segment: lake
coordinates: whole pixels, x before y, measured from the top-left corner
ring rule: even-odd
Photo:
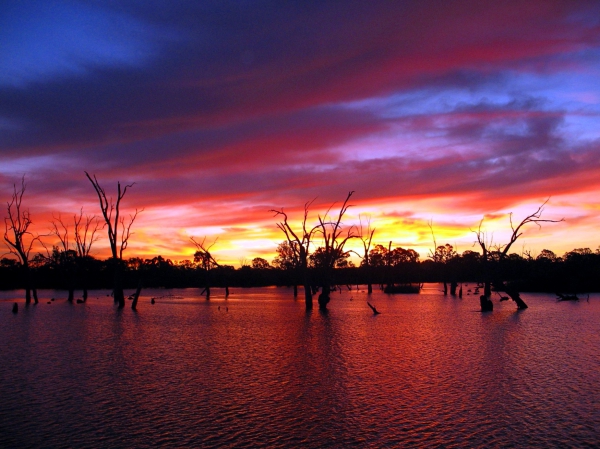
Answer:
[[[40,305],[25,307],[22,292],[0,292],[0,447],[4,448],[259,447],[272,448],[307,447],[597,447],[600,442],[600,294],[575,302],[557,302],[554,294],[522,294],[530,309],[518,312],[514,303],[494,301],[495,311],[480,314],[478,297],[472,294],[461,299],[441,295],[440,286],[431,283],[419,294],[386,295],[376,290],[369,298],[363,289],[333,294],[328,313],[305,312],[303,300],[293,300],[291,288],[232,289],[228,300],[218,288],[208,302],[194,289],[143,291],[137,311],[116,309],[106,291],[92,291],[86,304],[67,304],[65,292],[40,290]],[[374,315],[365,303],[369,300],[382,314]],[[15,300],[19,302],[19,313],[10,312]]]

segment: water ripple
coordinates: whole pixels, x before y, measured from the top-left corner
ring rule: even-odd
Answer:
[[[301,301],[293,301],[287,289],[254,289],[234,292],[227,301],[217,297],[209,302],[198,297],[198,291],[147,292],[136,312],[116,310],[102,291],[85,305],[72,305],[62,301],[21,308],[17,316],[10,313],[10,299],[0,302],[0,448],[229,447],[233,448],[344,447],[595,447],[600,440],[599,375],[600,297],[580,304],[557,303],[550,295],[527,295],[530,310],[519,312],[504,302],[491,314],[476,313],[477,303],[434,294],[388,296],[376,292],[370,299],[383,313],[376,317],[369,313],[364,292],[344,292],[332,300],[330,314],[306,313]],[[149,296],[162,296],[155,306],[149,306]]]

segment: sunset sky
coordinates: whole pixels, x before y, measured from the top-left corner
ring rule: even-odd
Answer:
[[[117,181],[135,184],[121,204],[127,214],[141,208],[125,257],[160,255],[179,260],[193,257],[189,236],[215,241],[214,254],[220,262],[235,265],[258,256],[271,260],[282,238],[270,209],[284,208],[292,220],[301,219],[303,204],[313,199],[311,223],[334,202],[341,203],[350,189],[355,191],[345,225],[358,224],[358,214],[370,217],[377,243],[413,248],[425,258],[433,243],[427,223],[432,221],[438,244],[451,243],[460,251],[473,250],[474,230],[484,216],[483,228],[499,243],[506,242],[510,211],[518,222],[548,199],[543,218],[565,218],[565,222],[527,228],[514,252],[552,250],[559,255],[576,247],[599,248],[600,200],[600,2],[575,0],[481,1],[338,1],[324,2],[91,0],[87,1],[1,0],[0,5],[0,199],[5,203],[24,174],[28,186],[23,203],[31,210],[34,233],[48,234],[53,213],[68,219],[83,206],[86,214],[100,213],[94,191],[83,171],[95,174],[107,191],[114,194]],[[98,257],[109,256],[105,235],[91,252]],[[57,242],[51,237],[43,238],[48,246]]]

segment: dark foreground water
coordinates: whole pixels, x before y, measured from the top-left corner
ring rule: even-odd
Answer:
[[[305,313],[303,301],[293,301],[290,289],[235,289],[227,301],[219,290],[210,302],[198,297],[198,290],[147,290],[135,313],[129,308],[116,310],[105,292],[94,292],[86,305],[67,304],[63,292],[43,291],[40,305],[25,307],[21,299],[19,313],[13,316],[10,309],[18,292],[0,292],[0,448],[258,447],[599,447],[600,435],[600,295],[575,303],[556,302],[554,295],[524,294],[530,309],[517,313],[513,302],[497,303],[493,313],[479,314],[477,296],[443,297],[434,284],[420,295],[387,295],[377,292],[369,299],[382,313],[375,317],[366,304],[366,292],[346,291],[333,297],[328,314]],[[160,296],[155,305],[150,305],[150,296]],[[47,305],[51,296],[63,298]]]

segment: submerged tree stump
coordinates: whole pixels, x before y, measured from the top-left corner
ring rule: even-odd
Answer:
[[[493,304],[491,300],[486,296],[481,294],[480,299],[481,311],[484,312],[493,311]]]

